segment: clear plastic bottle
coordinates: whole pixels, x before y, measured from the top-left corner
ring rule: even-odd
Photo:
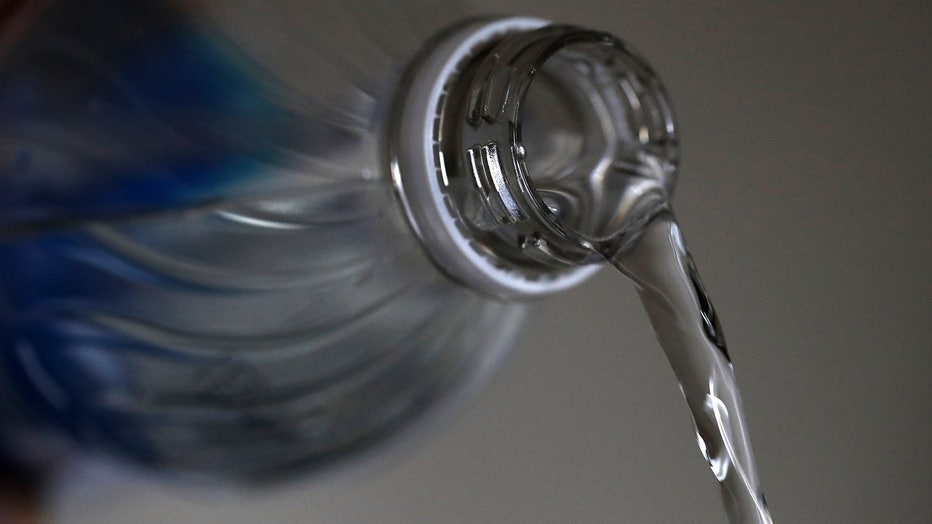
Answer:
[[[572,287],[595,272],[599,255],[577,240],[576,229],[590,237],[630,227],[629,194],[670,190],[676,160],[672,121],[662,89],[647,66],[615,39],[602,35],[525,18],[476,19],[450,9],[427,9],[409,1],[392,7],[290,1],[60,1],[15,8],[0,29],[0,385],[0,404],[7,447],[37,442],[36,435],[66,435],[83,446],[163,469],[235,479],[256,479],[328,464],[395,435],[480,381],[516,337],[530,298]],[[598,193],[580,189],[584,176],[646,163],[658,168]],[[543,174],[533,192],[512,168],[526,163]],[[508,86],[523,88],[519,113]],[[497,67],[495,57],[515,58],[515,67]],[[624,143],[638,143],[626,165]],[[501,45],[506,34],[532,36]],[[527,86],[534,77],[537,87],[524,103]]]

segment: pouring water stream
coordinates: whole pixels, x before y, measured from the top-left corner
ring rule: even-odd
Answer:
[[[772,522],[761,489],[736,379],[716,313],[703,288],[691,256],[686,248],[680,229],[671,212],[664,212],[650,220],[631,248],[604,255],[616,268],[634,281],[655,333],[679,382],[694,421],[698,445],[720,485],[724,504],[731,522],[741,524]]]

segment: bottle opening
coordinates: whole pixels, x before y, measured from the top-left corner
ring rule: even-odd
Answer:
[[[407,97],[397,113],[396,141],[393,147],[393,173],[411,222],[438,265],[454,277],[480,289],[505,296],[542,294],[570,287],[592,274],[603,244],[623,242],[650,208],[667,202],[675,177],[677,150],[672,113],[663,88],[647,64],[619,40],[607,34],[530,19],[507,19],[468,28],[439,46],[411,74]]]
[[[635,211],[632,207],[649,191],[656,191],[660,197],[668,198],[674,172],[675,150],[670,150],[673,126],[669,124],[669,110],[653,75],[611,37],[582,32],[591,39],[569,44],[544,59],[534,75],[520,109],[516,139],[523,150],[529,187],[545,205],[551,219],[562,226],[563,231],[579,243],[596,244],[624,233]]]

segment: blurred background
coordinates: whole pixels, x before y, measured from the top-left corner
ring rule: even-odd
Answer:
[[[632,43],[658,69],[676,106],[682,137],[682,168],[674,204],[697,263],[722,319],[743,394],[765,492],[776,522],[927,522],[932,511],[932,379],[932,272],[930,266],[932,131],[932,9],[924,2],[692,2],[586,0],[581,2],[534,1],[472,2],[484,12],[533,15],[609,31]],[[540,303],[540,313],[508,362],[478,398],[448,424],[386,464],[349,475],[334,475],[258,493],[203,493],[96,466],[81,467],[60,479],[48,497],[51,523],[281,522],[288,523],[724,522],[717,485],[698,452],[685,405],[629,282],[607,269],[582,287]]]

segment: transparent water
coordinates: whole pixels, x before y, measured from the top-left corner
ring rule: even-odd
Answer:
[[[605,255],[615,267],[634,281],[655,333],[679,382],[693,419],[699,447],[720,485],[725,507],[731,521],[736,524],[772,523],[761,489],[737,383],[718,318],[700,280],[694,262],[687,249],[679,227],[670,212],[664,212],[653,218],[644,228],[631,247]]]
[[[732,522],[743,524],[770,523],[771,519],[762,494],[738,388],[719,321],[671,211],[670,199],[678,162],[678,145],[675,124],[665,91],[648,64],[620,41],[609,47],[603,39],[587,44],[569,44],[538,65],[535,83],[528,91],[523,109],[521,144],[527,155],[526,172],[531,202],[538,198],[548,206],[542,216],[558,234],[549,238],[591,248],[634,281],[655,333],[679,382],[695,424],[698,445],[720,484],[726,510]],[[562,112],[551,109],[555,105],[564,108]]]

